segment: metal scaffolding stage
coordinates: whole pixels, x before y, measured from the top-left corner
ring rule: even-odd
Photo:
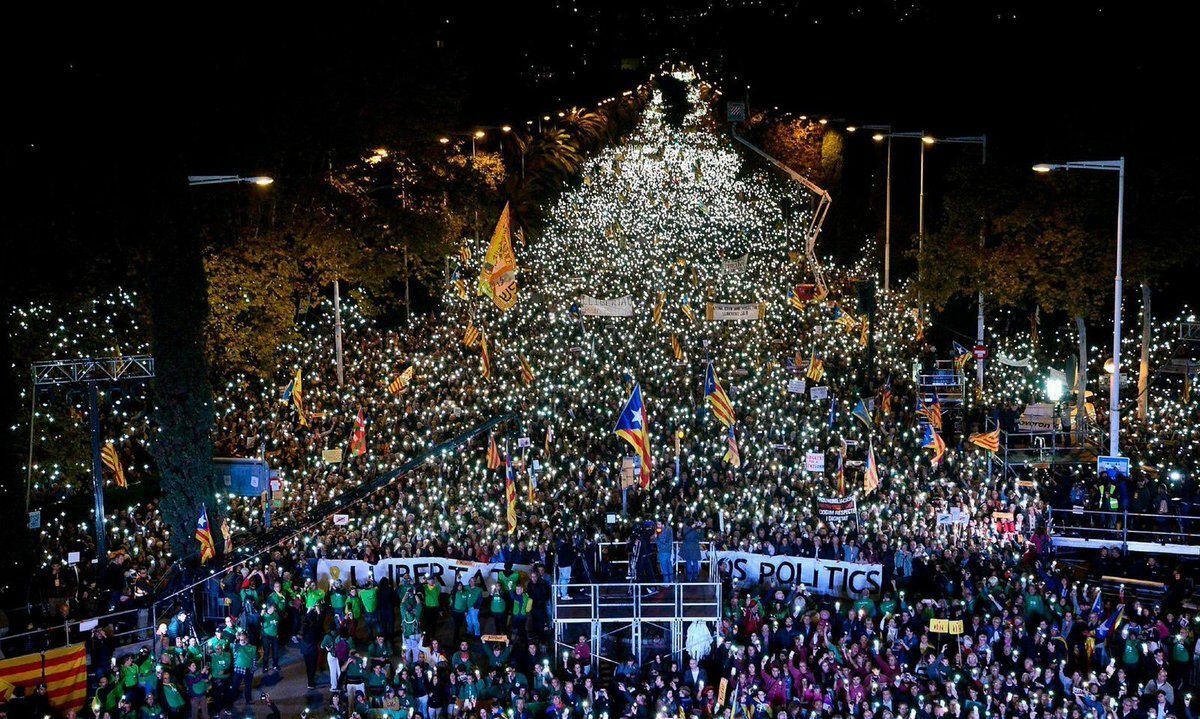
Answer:
[[[679,658],[685,648],[688,629],[696,622],[705,622],[713,635],[719,631],[721,612],[721,584],[713,582],[678,583],[623,583],[571,584],[569,599],[559,598],[557,590],[554,595],[555,639],[560,653],[569,652],[581,636],[589,639],[593,664],[598,668],[602,661],[615,665],[630,657],[641,663],[643,658],[661,654]]]

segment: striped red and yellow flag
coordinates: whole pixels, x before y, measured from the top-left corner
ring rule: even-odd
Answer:
[[[689,304],[681,304],[680,308],[683,314],[686,316],[689,321],[694,321],[695,317],[694,312],[692,308]]]
[[[471,252],[468,246],[464,244],[460,249],[459,252],[460,259],[462,264],[465,265],[469,264],[472,258]]]
[[[972,433],[969,437],[968,441],[973,444],[992,453],[998,453],[999,449],[999,439],[1000,431],[998,427],[997,429],[986,433]]]
[[[101,449],[101,460],[104,466],[112,473],[114,482],[119,487],[123,488],[127,487],[127,483],[114,442],[111,440],[107,440]]]
[[[46,683],[49,705],[63,715],[70,710],[81,710],[85,705],[87,686],[86,650],[83,643],[41,653],[0,660],[0,701],[8,701],[17,685],[25,687],[27,696],[33,696],[37,684]]]
[[[399,395],[408,385],[411,381],[414,375],[414,366],[410,364],[389,383],[387,388],[389,393],[393,395]]]
[[[520,366],[522,380],[527,386],[532,384],[535,378],[535,374],[534,374],[530,364],[524,355],[518,355]]]
[[[494,434],[490,434],[487,453],[487,466],[489,470],[494,470],[499,469],[503,462],[494,439]]]
[[[657,302],[653,310],[653,324],[658,327],[661,323],[662,317],[662,313],[665,303],[666,297],[666,293],[659,290]]]
[[[480,338],[480,331],[475,327],[473,323],[469,323],[465,331],[462,342],[466,346],[472,348],[477,344]]]
[[[491,374],[491,361],[488,340],[486,335],[481,335],[481,374],[484,380],[490,380]]]
[[[675,360],[679,362],[683,360],[683,351],[678,336],[673,333],[671,337],[672,348]]]

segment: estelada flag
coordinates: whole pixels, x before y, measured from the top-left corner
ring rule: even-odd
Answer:
[[[215,549],[206,507],[203,506],[197,522],[197,527],[195,531],[194,537],[200,544],[200,564],[204,564],[215,556]]]
[[[84,644],[76,644],[64,648],[49,650],[43,653],[30,654],[8,659],[0,659],[0,702],[6,702],[12,697],[14,689],[19,686],[26,687],[26,696],[34,696],[37,685],[45,682],[49,705],[63,716],[70,710],[81,710],[85,705],[87,690],[87,658]]]
[[[495,442],[494,435],[490,433],[487,454],[487,465],[489,470],[496,470],[501,466],[502,460],[500,456]]]
[[[101,449],[101,459],[104,466],[109,469],[113,476],[114,482],[117,486],[123,488],[127,487],[127,481],[125,477],[118,453],[112,440],[107,440]]]
[[[511,240],[509,205],[506,203],[495,229],[478,278],[477,293],[490,297],[500,310],[507,310],[515,305],[517,298],[517,288],[516,275],[518,271]]]
[[[621,412],[614,430],[616,435],[631,445],[640,460],[639,482],[642,489],[648,489],[651,482],[652,458],[648,435],[648,419],[639,383],[635,382],[630,395]]]

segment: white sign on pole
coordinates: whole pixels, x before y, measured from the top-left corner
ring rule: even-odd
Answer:
[[[67,564],[70,565],[78,564],[81,559],[81,553],[76,551],[77,552],[69,552],[67,559]]]
[[[805,465],[806,472],[815,473],[823,473],[825,470],[825,456],[823,452],[810,452],[806,452]]]
[[[347,526],[349,522],[349,514],[333,514],[333,522],[335,526]]]
[[[806,390],[806,384],[804,379],[793,379],[788,381],[787,386],[788,393],[799,394],[804,394]]]
[[[517,444],[518,448],[527,448],[531,447],[531,441],[529,437],[520,437]]]
[[[810,389],[810,397],[814,400],[827,400],[829,397],[829,386],[815,386]]]
[[[1101,456],[1097,458],[1097,473],[1100,478],[1106,477],[1111,470],[1117,478],[1122,475],[1126,477],[1130,477],[1130,459],[1126,457],[1114,456]]]

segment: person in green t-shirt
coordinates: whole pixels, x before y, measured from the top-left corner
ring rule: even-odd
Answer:
[[[212,694],[214,711],[221,711],[225,709],[229,693],[228,689],[232,675],[233,658],[228,645],[221,640],[215,646],[210,644],[208,657],[210,672],[213,684],[213,690]]]
[[[170,674],[164,673],[163,678],[162,690],[166,707],[169,713],[173,716],[180,716],[187,701],[182,691]]]
[[[238,635],[238,641],[233,650],[233,679],[230,692],[232,697],[232,701],[236,701],[238,690],[242,689],[244,703],[249,706],[252,702],[251,693],[253,686],[254,669],[257,657],[257,648],[249,642],[248,636],[243,633]]]
[[[306,611],[315,608],[319,608],[326,596],[326,592],[318,586],[313,580],[309,579],[305,585],[304,596],[305,607]]]
[[[139,719],[163,719],[164,715],[162,707],[158,702],[157,697],[157,692],[151,692],[146,695],[144,704],[139,713]]]
[[[435,635],[440,612],[441,596],[441,589],[437,581],[432,574],[428,574],[422,587],[423,606],[421,619],[425,635],[431,637]]]
[[[192,712],[192,719],[208,719],[209,715],[208,708],[208,694],[211,686],[209,670],[207,667],[202,667],[196,662],[192,661],[188,664],[186,678],[187,692]]]
[[[471,577],[468,585],[463,592],[466,607],[465,612],[466,632],[473,637],[479,637],[482,633],[480,625],[480,611],[483,594],[480,584],[478,575]]]
[[[464,586],[456,579],[451,595],[450,607],[453,626],[453,634],[452,639],[457,640],[462,634],[464,630],[466,621],[466,612],[468,601]]]
[[[486,607],[488,615],[492,620],[492,625],[491,633],[498,633],[503,631],[506,625],[507,603],[503,595],[501,594],[499,585],[494,584],[490,588],[488,597],[484,605]]]
[[[280,616],[279,611],[273,603],[266,602],[261,620],[262,624],[262,644],[263,652],[261,665],[264,672],[271,669],[278,674],[279,670],[279,624]]]
[[[368,581],[366,586],[358,590],[358,596],[361,603],[364,621],[368,634],[368,639],[372,640],[380,631],[381,623],[378,611],[378,588],[373,579]]]

